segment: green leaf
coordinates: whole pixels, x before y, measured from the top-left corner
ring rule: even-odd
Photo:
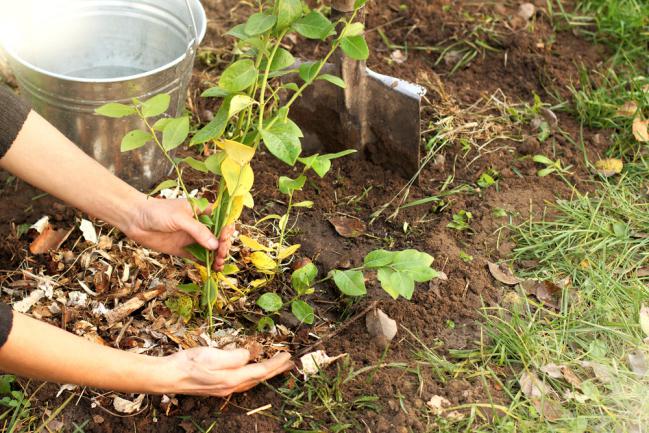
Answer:
[[[214,305],[217,300],[217,294],[218,288],[217,283],[211,278],[207,280],[204,287],[201,298],[201,306],[206,309],[208,305]]]
[[[377,273],[377,277],[384,291],[390,295],[393,299],[397,299],[400,295],[399,290],[393,285],[392,280],[392,275],[396,273],[396,272],[388,268],[380,268]]]
[[[187,157],[179,161],[188,165],[194,169],[203,173],[207,173],[208,169],[205,163],[205,162],[197,160],[192,157]]]
[[[207,250],[202,246],[196,243],[190,245],[183,248],[188,252],[200,263],[206,263],[207,259]]]
[[[257,328],[258,332],[263,332],[268,329],[269,330],[271,330],[275,325],[275,324],[272,318],[266,316],[261,318],[260,318],[257,324]]]
[[[332,22],[318,11],[312,11],[307,15],[297,20],[293,25],[293,29],[298,33],[306,38],[311,39],[323,40],[335,32]]]
[[[283,48],[279,48],[276,53],[271,63],[270,72],[282,70],[290,67],[294,65],[296,61],[294,56],[287,50]],[[261,68],[264,69],[265,65]]]
[[[359,9],[365,6],[367,0],[356,0],[354,4],[354,9]]]
[[[312,201],[303,201],[301,202],[300,202],[293,204],[293,207],[306,208],[311,208],[314,206],[314,202]]]
[[[359,271],[349,270],[345,271],[335,270],[333,272],[333,279],[336,285],[342,293],[348,296],[362,296],[366,294],[366,290],[363,273]]]
[[[331,168],[331,160],[319,157],[313,161],[313,163],[311,167],[321,179],[328,173]]]
[[[139,148],[145,145],[149,141],[153,140],[152,134],[148,132],[140,130],[133,130],[128,133],[123,137],[120,148],[121,152],[126,152],[134,150]]]
[[[302,16],[303,9],[302,0],[277,0],[277,23],[276,28],[279,30],[284,30],[290,26],[298,19]]]
[[[228,118],[231,118],[240,112],[244,110],[254,103],[254,99],[246,95],[235,95],[231,100],[229,109],[228,114]]]
[[[287,195],[291,194],[297,190],[302,190],[306,181],[306,176],[302,175],[294,180],[290,178],[282,175],[279,179],[278,184],[280,192]]]
[[[274,156],[290,166],[294,166],[302,150],[300,140],[302,133],[294,122],[288,120],[282,123],[277,121],[270,129],[262,129],[260,132],[266,147]]]
[[[185,141],[189,134],[189,116],[183,116],[183,117],[172,119],[166,126],[163,132],[162,146],[167,151],[173,150]]]
[[[369,48],[365,39],[363,35],[354,36],[346,37],[342,38],[341,43],[341,47],[345,54],[349,57],[355,60],[366,60],[369,56]]]
[[[545,177],[551,174],[557,170],[553,167],[549,167],[549,168],[542,169],[538,171],[537,175],[540,177]]]
[[[536,155],[533,157],[533,161],[544,165],[551,166],[555,164],[555,162],[543,155]]]
[[[177,186],[177,181],[175,180],[166,180],[162,182],[156,187],[156,188],[149,193],[149,196],[153,196],[155,195],[164,189],[169,189],[176,188]]]
[[[222,74],[219,80],[219,87],[233,93],[244,91],[253,85],[257,79],[258,73],[253,60],[249,59],[242,59],[230,65]]]
[[[428,254],[413,249],[401,251],[396,253],[390,267],[397,271],[405,273],[418,282],[425,282],[435,277],[437,273],[432,269],[430,267],[434,259]]]
[[[193,314],[194,307],[192,298],[188,296],[184,295],[180,295],[169,298],[165,301],[165,305],[171,310],[171,312],[182,318],[182,319],[186,324],[190,321]]]
[[[154,130],[162,132],[173,118],[163,117],[156,121],[152,127]]]
[[[203,197],[204,198],[197,199],[189,196],[188,201],[192,204],[192,208],[193,207],[199,211],[198,213],[203,213],[210,205],[210,203],[208,199]]]
[[[128,105],[117,103],[108,103],[96,109],[95,113],[102,116],[113,118],[120,118],[127,117],[133,115],[137,113],[135,107]]]
[[[317,267],[312,263],[308,263],[308,264],[297,270],[292,273],[291,279],[291,283],[293,288],[299,296],[303,295],[312,288],[318,273]]]
[[[305,302],[301,300],[294,300],[291,304],[291,310],[294,316],[302,323],[310,325],[314,323],[315,317],[313,308]]]
[[[321,158],[330,160],[337,159],[353,154],[357,153],[357,150],[351,149],[347,150],[331,154],[325,154],[321,156]]]
[[[247,39],[251,37],[251,35],[248,35],[245,31],[246,24],[242,23],[237,25],[231,29],[225,34],[231,36],[232,36],[242,40]]]
[[[230,104],[230,98],[227,98],[223,103],[212,120],[204,127],[196,133],[190,142],[190,144],[201,144],[211,140],[218,139],[223,135],[229,119],[228,116]]]
[[[371,252],[365,257],[364,262],[364,266],[367,268],[379,268],[384,267],[392,263],[395,257],[396,253],[390,251],[382,250],[376,250]]]
[[[283,306],[283,302],[280,296],[274,293],[268,293],[264,294],[258,298],[256,304],[266,312],[276,312],[280,310]]]
[[[266,32],[275,26],[277,19],[275,16],[271,15],[261,12],[253,14],[249,18],[245,25],[244,30],[245,34],[250,36],[254,36],[259,35]]]
[[[217,86],[218,87],[213,87],[206,90],[201,94],[201,97],[207,98],[208,97],[216,97],[214,98],[226,97],[230,95],[230,92]]]
[[[321,64],[321,62],[317,61],[315,62],[306,62],[300,65],[299,70],[299,75],[302,80],[306,82],[310,82],[314,80],[317,76],[317,74]]]
[[[344,33],[346,37],[351,37],[356,36],[363,35],[365,31],[365,25],[361,22],[353,22],[347,26]]]
[[[346,88],[346,84],[342,78],[329,74],[324,74],[319,76],[317,79],[320,80],[324,80],[339,87],[344,89]]]
[[[171,98],[169,94],[164,94],[164,93],[155,96],[146,101],[142,103],[142,113],[144,117],[153,117],[158,116],[164,113],[169,109]]]
[[[221,151],[209,156],[204,162],[206,167],[208,171],[216,175],[222,175],[221,166],[222,162],[227,156],[225,152]]]
[[[415,287],[415,282],[408,274],[401,272],[393,272],[390,278],[390,282],[393,288],[402,296],[408,300],[411,300]]]
[[[185,293],[189,293],[189,294],[198,292],[200,289],[198,285],[194,283],[189,283],[187,284],[178,284],[177,288],[181,291]]]

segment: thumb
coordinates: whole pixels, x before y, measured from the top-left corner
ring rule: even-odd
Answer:
[[[188,234],[198,243],[205,248],[209,250],[217,250],[219,246],[219,241],[208,228],[188,215],[182,215],[181,213],[176,221],[181,230],[185,231]]]

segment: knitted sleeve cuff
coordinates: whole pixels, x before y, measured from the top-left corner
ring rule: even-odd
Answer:
[[[15,140],[19,133],[30,111],[30,106],[26,103],[5,86],[0,85],[0,159],[4,156]]]

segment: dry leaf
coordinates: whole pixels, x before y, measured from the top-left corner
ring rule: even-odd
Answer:
[[[548,281],[527,280],[522,283],[522,286],[528,295],[534,296],[541,302],[553,308],[558,310],[562,291],[562,288],[552,282]]]
[[[561,372],[565,380],[574,387],[580,389],[581,389],[582,383],[581,379],[568,367],[566,366],[561,366]]]
[[[623,162],[618,159],[612,158],[610,159],[606,159],[600,160],[595,163],[595,167],[598,173],[606,177],[610,177],[615,175],[621,173],[623,166]]]
[[[365,224],[361,221],[357,219],[343,216],[339,216],[337,217],[333,217],[328,220],[334,227],[337,233],[341,236],[348,238],[353,238],[358,237],[364,234],[366,230]]]
[[[558,379],[562,377],[562,370],[563,365],[558,365],[553,363],[549,363],[541,368],[540,371],[555,379]]]
[[[43,232],[46,227],[49,226],[49,216],[45,216],[36,221],[32,226],[31,224],[30,229],[32,229],[36,230],[39,234]]]
[[[45,296],[45,291],[41,289],[36,289],[31,292],[26,297],[19,301],[13,304],[13,309],[20,313],[26,313],[37,303]]]
[[[534,4],[530,3],[524,3],[520,5],[518,12],[518,16],[527,21],[528,21],[534,16],[536,12],[536,8]]]
[[[628,360],[630,369],[639,377],[645,377],[649,371],[649,367],[645,354],[639,350],[635,350],[627,355]]]
[[[488,267],[491,274],[495,279],[504,284],[509,285],[514,285],[518,284],[522,281],[518,277],[514,276],[512,272],[506,265],[502,264],[498,265],[490,262],[488,262]]]
[[[31,253],[37,255],[46,253],[51,250],[56,250],[63,244],[73,230],[54,230],[51,225],[47,224],[39,235],[30,245],[29,249]]]
[[[397,64],[402,64],[406,61],[406,57],[402,51],[400,50],[396,50],[391,52],[390,59],[393,61]]]
[[[636,102],[632,101],[627,101],[616,111],[616,115],[619,116],[626,117],[630,117],[635,115],[638,109],[638,106]]]
[[[642,305],[642,306],[639,313],[639,320],[642,331],[644,332],[647,337],[649,337],[649,308],[644,305]]]
[[[549,421],[555,421],[563,417],[565,412],[560,402],[556,400],[551,398],[546,397],[544,398],[535,398],[531,399],[532,402],[539,414]]]
[[[443,397],[438,395],[434,395],[426,404],[431,410],[433,414],[439,416],[444,412],[444,409],[451,406],[451,402],[447,399]]]
[[[649,142],[649,120],[643,120],[639,117],[636,117],[633,122],[633,134],[637,141],[642,142]]]
[[[546,384],[539,379],[534,373],[525,371],[519,379],[519,383],[521,390],[525,396],[531,399],[544,397],[552,393],[552,389]]]
[[[135,400],[131,401],[122,398],[118,396],[115,396],[113,402],[113,406],[115,410],[121,413],[127,414],[131,414],[140,410],[142,404],[145,396],[145,394],[139,394]]]
[[[588,361],[582,361],[581,363],[582,367],[592,369],[595,376],[600,382],[605,383],[611,383],[612,379],[610,372],[610,368],[602,364],[596,362]]]
[[[391,318],[380,309],[376,309],[369,312],[366,316],[366,326],[370,335],[375,338],[377,337],[384,338],[388,341],[390,341],[397,335],[397,322]]]
[[[344,353],[334,357],[329,357],[324,350],[317,350],[319,351],[312,352],[301,357],[300,360],[302,366],[301,371],[304,376],[304,379],[307,380],[311,376],[318,373],[321,369],[325,368],[333,363],[337,360],[348,355]]]
[[[94,225],[89,221],[85,219],[82,219],[79,228],[81,231],[85,240],[91,243],[96,244],[98,243],[98,239],[96,231]]]

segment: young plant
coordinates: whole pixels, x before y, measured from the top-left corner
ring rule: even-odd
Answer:
[[[470,222],[473,218],[472,213],[464,210],[460,210],[460,211],[452,216],[452,221],[447,224],[447,227],[455,230],[462,231],[471,230]]]
[[[537,172],[538,177],[544,177],[549,175],[553,173],[557,173],[561,175],[570,174],[570,170],[571,166],[563,167],[560,160],[553,161],[549,158],[543,155],[535,155],[532,160],[537,163],[546,166]]]

